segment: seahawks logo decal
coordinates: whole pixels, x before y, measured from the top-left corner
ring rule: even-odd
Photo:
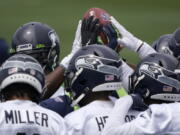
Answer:
[[[85,68],[93,70],[95,70],[102,73],[116,75],[114,76],[120,77],[120,76],[122,73],[122,69],[120,68],[121,66],[120,67],[121,63],[118,68],[113,66],[107,65],[102,62],[104,60],[120,63],[122,62],[120,61],[112,61],[114,60],[100,58],[92,55],[88,55],[86,56],[81,56],[76,59],[75,66],[77,70],[82,69],[80,68]]]
[[[75,63],[75,65],[76,69],[85,68],[96,70],[99,69],[97,68],[103,65],[103,64],[99,59],[89,56],[84,56],[86,57],[82,56],[84,57],[78,57]]]
[[[150,63],[143,63],[145,64],[141,65],[140,70],[139,69],[140,74],[144,74],[143,73],[148,75],[152,77],[153,78],[159,78],[157,77],[162,75],[163,77],[164,74],[162,70],[162,69],[157,66],[153,65]]]
[[[150,63],[143,63],[145,64],[141,65],[139,72],[140,75],[143,76],[146,74],[147,75],[167,85],[175,88],[179,91],[180,89],[180,82],[177,80],[169,76],[167,76],[167,73],[172,75],[176,75],[174,73],[168,70],[164,69],[163,68],[158,66],[159,65],[154,65]]]
[[[162,48],[162,52],[166,54],[173,55],[173,52],[168,48],[170,47],[163,46]]]

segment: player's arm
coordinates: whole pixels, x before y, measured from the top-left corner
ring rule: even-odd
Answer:
[[[127,135],[129,130],[133,130],[131,129],[131,125],[127,126],[123,131],[122,133],[120,129],[124,126],[122,125],[125,124],[125,117],[131,107],[131,106],[133,102],[130,96],[126,96],[124,97],[123,97],[117,100],[114,107],[108,120],[102,133],[102,135],[117,135],[115,134]]]
[[[48,90],[44,93],[44,99],[46,99],[53,95],[59,87],[60,86],[61,86],[64,81],[64,75],[65,71],[67,68],[72,57],[75,53],[78,50],[83,46],[85,46],[91,44],[97,43],[97,36],[101,28],[102,27],[98,24],[100,20],[96,19],[93,20],[93,17],[88,18],[90,19],[83,19],[83,21],[80,20],[77,28],[75,38],[73,44],[71,53],[68,55],[61,61],[60,66],[56,68],[53,72],[48,75],[47,74],[46,81]]]
[[[46,76],[46,80],[47,90],[44,94],[43,99],[47,99],[48,98],[55,93],[58,88],[60,87],[64,80],[64,76],[65,68],[61,66],[58,67],[52,72]]]
[[[135,52],[138,53],[139,57],[142,59],[150,54],[157,52],[150,46],[150,45],[143,41],[139,39],[132,34],[127,30],[113,17],[111,17],[111,21],[112,23],[117,29],[121,35],[121,38],[118,39],[118,43],[121,45],[122,45],[126,47],[130,50]]]
[[[129,92],[129,77],[134,71],[128,64],[123,61],[122,60],[121,73],[120,77],[121,75],[122,84],[123,88],[128,92]]]
[[[114,50],[118,52],[118,45],[117,38],[118,40],[118,35],[112,24],[109,24],[103,27],[103,31],[106,35],[108,39],[108,41],[107,46]],[[133,70],[126,62],[122,61],[122,65],[120,71],[121,69],[120,75],[122,82],[123,87],[128,93],[129,89],[128,91],[129,86],[128,88],[129,82],[129,77],[133,72]]]
[[[140,114],[139,114],[137,118],[128,123],[125,123],[125,117],[127,113],[132,106],[137,106],[137,102],[135,103],[134,104],[134,99],[130,95],[123,97],[116,102],[111,114],[102,133],[102,135],[110,135],[108,134],[115,135],[148,135],[161,134],[169,130],[169,126],[171,121],[171,115],[167,113],[167,108],[163,108],[159,106],[159,109],[156,110],[155,108],[150,108]]]
[[[75,52],[81,48],[81,20],[80,20],[78,25],[77,28],[75,37],[72,48],[71,53],[65,57],[63,59],[60,63],[59,67],[58,67],[51,73],[46,76],[46,81],[47,89],[43,95],[43,99],[46,99],[52,96],[62,84],[64,81],[64,75],[65,71],[68,67],[70,61]]]

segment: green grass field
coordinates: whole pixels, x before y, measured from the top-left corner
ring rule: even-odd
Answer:
[[[72,44],[78,20],[81,19],[84,13],[88,8],[95,7],[99,7],[104,9],[108,11],[112,15],[116,17],[128,30],[138,37],[151,44],[154,40],[158,38],[160,35],[173,32],[176,28],[180,26],[180,7],[179,9],[180,1],[178,0],[172,0],[170,1],[164,0],[110,0],[0,0],[0,37],[3,37],[7,39],[10,44],[12,35],[19,26],[30,21],[38,21],[46,23],[53,27],[59,35],[61,40],[61,58],[70,52],[71,44]],[[127,52],[125,49],[121,54],[130,61],[137,62],[137,55],[131,52]]]

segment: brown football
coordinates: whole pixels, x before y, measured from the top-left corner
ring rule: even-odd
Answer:
[[[112,23],[110,21],[110,17],[111,15],[104,10],[100,8],[91,8],[84,14],[84,18],[87,19],[91,16],[95,16],[94,17],[99,19],[99,23],[103,26],[108,25],[106,24]],[[104,44],[107,44],[108,42],[107,36],[102,32],[104,31],[102,31],[99,36],[100,36],[102,41],[103,41]]]

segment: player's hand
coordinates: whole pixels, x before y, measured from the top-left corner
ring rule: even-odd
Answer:
[[[121,35],[120,39],[119,37],[118,40],[118,44],[120,45],[124,45],[122,46],[126,47],[132,51],[137,52],[143,44],[143,40],[142,42],[141,40],[137,38],[122,26],[115,18],[111,16],[111,21],[112,23],[117,29]]]
[[[113,24],[107,24],[107,25],[103,27],[103,31],[106,35],[108,39],[108,45],[107,46],[114,50],[117,50],[118,48],[118,44],[117,40],[118,42],[117,38],[118,40],[118,35],[113,26],[111,25]]]
[[[97,42],[97,38],[99,34],[101,29],[103,28],[101,27],[103,26],[99,25],[99,19],[94,19],[94,17],[92,16],[87,19],[83,19],[82,23],[81,32],[81,38],[82,46],[84,46],[92,44],[96,44]]]
[[[145,111],[148,107],[144,102],[142,97],[138,94],[133,94],[129,95],[131,96],[133,100],[132,109],[140,111]]]

